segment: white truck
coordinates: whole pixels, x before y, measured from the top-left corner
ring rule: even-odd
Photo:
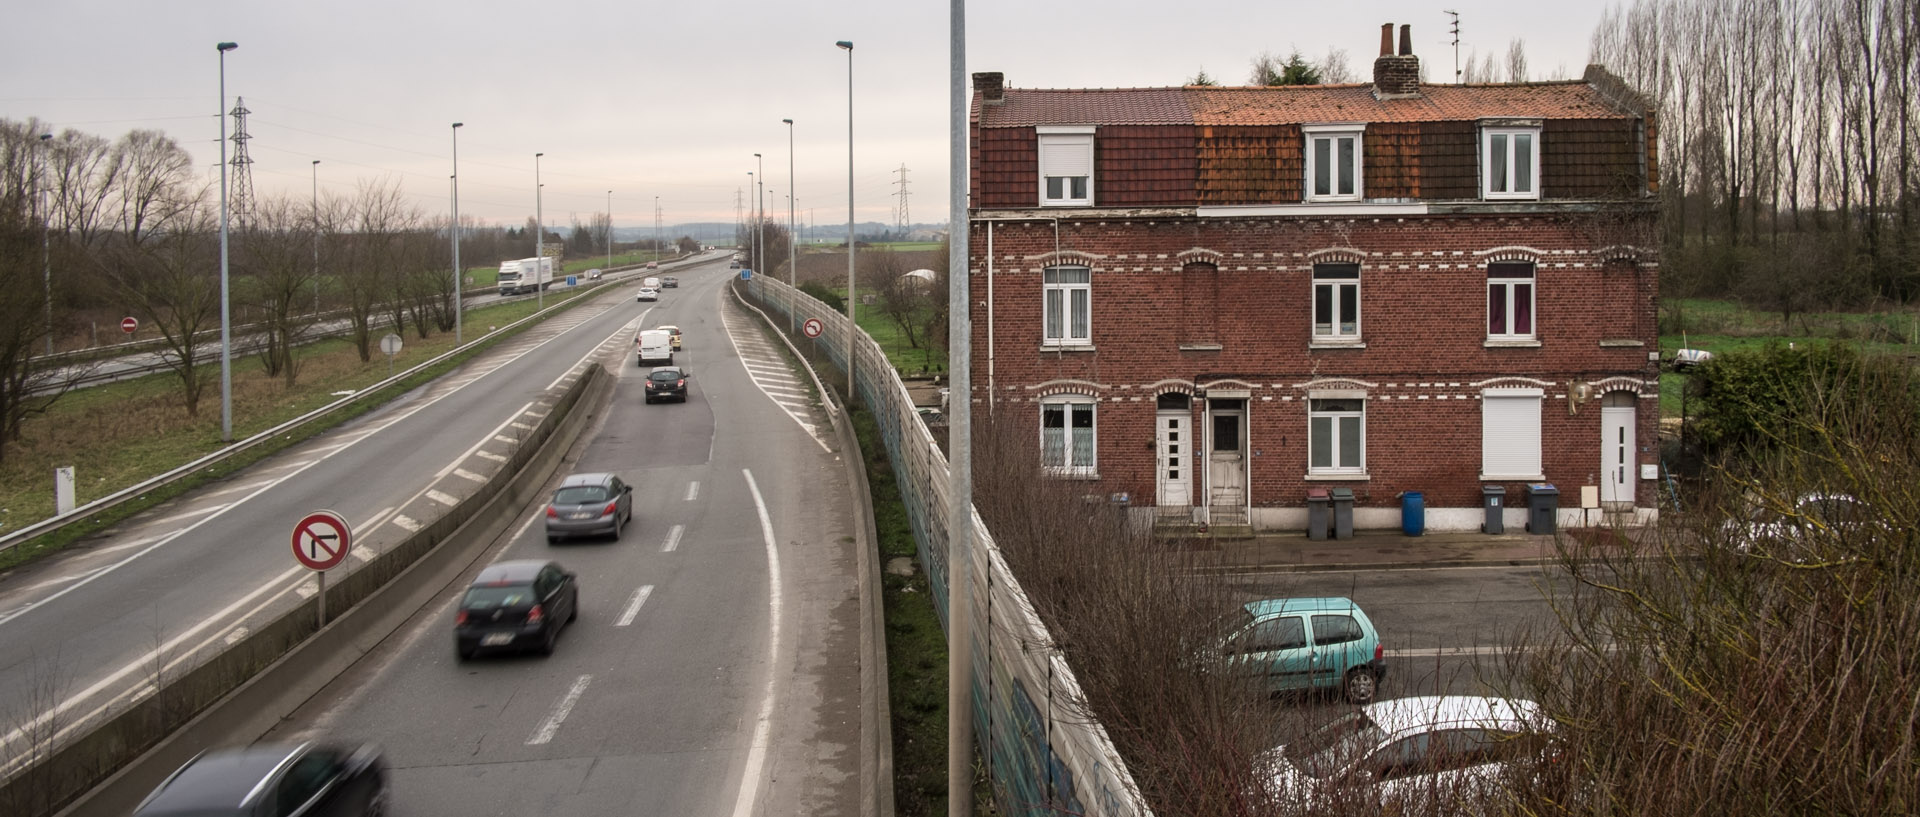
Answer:
[[[552,283],[556,260],[550,256],[506,261],[501,264],[497,279],[499,293],[504,296],[535,292],[549,287]]]
[[[662,329],[650,329],[639,332],[636,337],[636,364],[643,367],[651,363],[662,365],[673,365],[673,332]]]

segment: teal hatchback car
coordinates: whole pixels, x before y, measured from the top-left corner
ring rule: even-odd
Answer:
[[[1230,664],[1262,679],[1268,691],[1337,687],[1349,702],[1362,705],[1373,699],[1386,672],[1384,650],[1374,626],[1358,605],[1345,597],[1268,599],[1247,603],[1232,615],[1220,645],[1221,656]]]

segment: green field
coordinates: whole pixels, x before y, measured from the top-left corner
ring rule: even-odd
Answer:
[[[1874,353],[1914,354],[1920,344],[1920,310],[1889,310],[1878,312],[1814,312],[1794,314],[1791,322],[1784,321],[1779,313],[1756,311],[1734,302],[1721,299],[1663,299],[1659,316],[1659,344],[1662,360],[1669,360],[1679,348],[1699,349],[1718,354],[1762,348],[1770,343],[1849,343]],[[1688,376],[1668,371],[1661,374],[1661,415],[1676,418],[1681,414],[1681,391]]]

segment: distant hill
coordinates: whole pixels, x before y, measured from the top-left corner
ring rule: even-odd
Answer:
[[[702,243],[713,244],[731,244],[735,236],[736,224],[730,222],[698,222],[669,225],[661,227],[660,236],[668,241],[683,236],[689,236]],[[811,229],[802,223],[799,229],[801,242],[844,243],[845,222],[816,222]],[[890,240],[906,240],[906,235],[891,235],[894,226],[877,222],[861,222],[856,225],[856,235],[863,241],[874,241],[884,237]],[[616,242],[631,242],[654,237],[655,233],[651,227],[632,227],[616,226],[612,232]],[[946,231],[949,225],[943,222],[914,224],[909,226],[907,232]]]

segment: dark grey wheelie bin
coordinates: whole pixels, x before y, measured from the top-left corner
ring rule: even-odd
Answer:
[[[1487,534],[1504,534],[1505,487],[1500,485],[1483,485],[1482,493],[1484,518],[1482,529]]]
[[[1308,534],[1310,540],[1326,540],[1329,536],[1329,512],[1330,498],[1328,490],[1324,488],[1310,488],[1307,492],[1309,516]]]
[[[1526,490],[1528,505],[1528,516],[1527,531],[1537,535],[1550,535],[1556,533],[1557,489],[1550,483],[1528,484]]]

